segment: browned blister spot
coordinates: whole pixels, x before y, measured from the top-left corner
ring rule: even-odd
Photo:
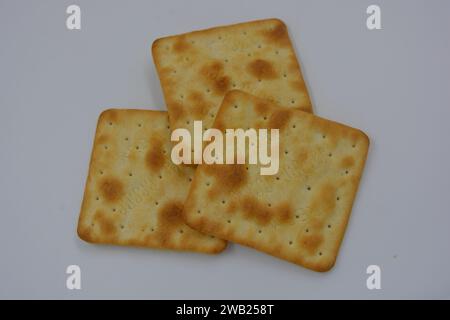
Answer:
[[[170,101],[168,104],[170,105],[169,112],[171,118],[175,120],[182,118],[185,114],[185,111],[182,104],[179,103],[174,101]]]
[[[214,128],[218,129],[219,130],[224,133],[225,133],[226,127],[224,123],[221,119],[216,119],[216,120],[214,124]]]
[[[353,166],[354,164],[354,158],[351,156],[347,156],[343,158],[340,163],[342,169],[343,168],[349,168]]]
[[[248,64],[248,70],[251,75],[258,79],[272,79],[277,78],[277,73],[272,63],[266,60],[260,59],[256,59]]]
[[[264,34],[267,40],[268,40],[282,46],[287,46],[291,43],[290,42],[287,30],[285,24],[280,21],[278,21],[276,26],[273,29],[265,31]]]
[[[211,86],[212,90],[217,94],[223,95],[227,92],[230,86],[230,78],[224,74],[224,64],[220,61],[214,61],[205,65],[201,68],[200,73],[205,81],[207,85]]]
[[[93,237],[92,232],[93,234],[92,228],[88,226],[83,226],[79,225],[77,231],[78,234],[80,238],[86,241],[92,242],[94,240]]]
[[[328,183],[322,186],[315,194],[310,206],[312,214],[317,216],[324,215],[328,215],[332,213],[335,208],[336,204],[336,188],[332,184]]]
[[[101,120],[107,122],[113,122],[113,123],[118,121],[118,114],[117,110],[112,109],[108,109],[108,110],[103,111],[100,117]]]
[[[254,109],[258,114],[263,115],[267,114],[267,113],[269,109],[269,104],[266,102],[262,101],[259,101],[254,105]]]
[[[296,158],[297,158],[297,163],[300,164],[304,164],[307,160],[309,155],[307,150],[303,149],[299,151]]]
[[[97,139],[97,143],[100,144],[104,144],[110,141],[110,139],[109,135],[105,134],[101,134]]]
[[[285,202],[275,205],[264,203],[260,201],[256,198],[252,196],[246,196],[243,200],[240,208],[245,218],[254,221],[258,224],[263,226],[268,224],[274,219],[281,224],[286,224],[290,223],[293,219],[293,210],[289,203]]]
[[[178,228],[184,224],[182,218],[183,204],[178,201],[170,201],[165,203],[162,208],[158,210],[158,214],[156,231],[157,233],[156,235],[162,245],[166,245],[171,242],[174,233]]]
[[[196,219],[193,225],[196,229],[204,233],[209,234],[214,234],[223,232],[223,225],[220,223],[216,221],[211,221],[206,218],[202,217],[197,219]]]
[[[162,143],[160,139],[156,137],[152,137],[150,140],[150,145],[149,149],[146,154],[145,158],[145,162],[148,169],[154,172],[160,170],[163,166],[165,162],[165,158],[163,152],[163,147]]]
[[[226,212],[230,214],[234,214],[238,208],[238,204],[234,201],[229,202],[226,208]]]
[[[304,81],[296,80],[298,81],[291,81],[290,84],[291,88],[298,91],[305,92],[306,92],[306,87]]]
[[[173,51],[176,53],[182,53],[188,50],[191,46],[191,44],[187,41],[186,41],[185,37],[179,36],[176,41],[173,45]]]
[[[99,181],[99,188],[102,198],[109,202],[114,203],[120,200],[124,195],[124,187],[122,182],[118,179],[114,177],[106,177]]]
[[[281,129],[287,125],[288,124],[291,117],[292,111],[291,109],[287,109],[283,108],[284,109],[278,109],[274,111],[270,117],[269,122],[269,128],[276,129]]]
[[[311,234],[302,234],[300,235],[298,240],[301,247],[305,249],[310,255],[315,254],[320,246],[323,242],[324,240],[322,235],[317,233],[313,233]]]
[[[201,118],[202,118],[207,115],[211,107],[211,104],[207,102],[203,94],[198,91],[193,91],[188,95],[188,99],[192,108],[193,113],[196,117]]]
[[[269,224],[272,218],[272,215],[269,208],[265,205],[261,204],[255,197],[248,196],[243,199],[241,206],[245,219],[256,221],[255,222],[260,225],[265,225]]]
[[[219,165],[215,164],[213,165],[204,166],[205,173],[214,177],[215,181],[214,185],[210,191],[209,196],[213,198],[220,194],[233,192],[236,191],[246,184],[248,179],[248,174],[245,165],[236,164],[224,165]]]
[[[293,218],[293,210],[289,203],[285,202],[278,205],[274,208],[275,214],[275,216],[277,219],[281,224],[285,224],[291,222]]]
[[[94,224],[98,226],[100,229],[101,236],[110,239],[115,237],[117,233],[117,228],[114,222],[114,220],[103,212],[99,210],[95,213],[93,220]]]
[[[288,68],[293,71],[297,73],[300,68],[300,66],[298,61],[295,55],[296,54],[292,54],[289,59]]]

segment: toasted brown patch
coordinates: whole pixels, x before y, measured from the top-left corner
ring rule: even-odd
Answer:
[[[268,203],[264,203],[260,201],[255,197],[251,196],[246,196],[243,200],[241,206],[242,211],[246,219],[254,220],[257,224],[263,226],[269,224],[274,218],[279,223],[283,224],[291,222],[293,218],[293,211],[289,203],[285,202],[275,205]]]
[[[230,78],[224,74],[224,64],[219,61],[214,61],[208,64],[207,64],[202,67],[200,72],[203,77],[205,81],[213,90],[217,94],[223,95],[229,89],[230,85]]]
[[[309,235],[304,235],[300,236],[299,242],[302,248],[306,250],[310,255],[315,254],[322,243],[323,243],[324,239],[322,235],[318,234],[311,234]]]
[[[103,134],[97,138],[99,139],[97,140],[99,144],[103,144],[108,142],[110,140],[110,136],[107,134]]]
[[[293,219],[293,210],[291,206],[288,202],[284,202],[274,207],[275,215],[276,217],[281,224],[288,223],[290,223]]]
[[[272,41],[282,46],[288,46],[290,43],[289,37],[286,26],[283,22],[279,21],[278,21],[275,27],[272,29],[264,32],[264,34],[269,41]]]
[[[208,165],[206,172],[214,177],[216,181],[210,195],[214,197],[216,195],[222,193],[228,193],[239,189],[244,186],[248,178],[248,174],[245,165],[233,164],[225,165],[218,165]]]
[[[308,154],[307,150],[301,150],[298,152],[297,159],[297,163],[300,165],[304,163],[305,163],[308,158]]]
[[[341,168],[349,168],[353,166],[355,162],[355,161],[353,157],[349,155],[349,156],[344,157],[341,161]]]
[[[196,117],[200,118],[203,117],[208,114],[208,110],[209,111],[211,106],[205,98],[205,95],[201,93],[198,91],[192,91],[188,96],[189,102],[194,106],[193,109],[193,113]]]
[[[150,147],[146,154],[146,158],[145,156],[147,166],[151,171],[155,172],[161,169],[165,163],[166,157],[163,153],[163,146],[161,140],[158,138],[154,137],[150,139]]]
[[[330,215],[335,208],[336,204],[336,199],[337,195],[336,192],[336,188],[332,184],[328,183],[323,185],[315,195],[312,201],[311,206],[311,211],[317,214],[321,214]]]
[[[174,52],[178,53],[182,53],[188,50],[191,46],[191,44],[187,41],[186,41],[185,37],[179,37],[175,43],[174,42],[173,48]]]
[[[101,193],[101,195],[106,201],[114,203],[114,202],[118,202],[124,195],[124,187],[122,182],[118,179],[114,177],[106,177],[100,181],[99,189]]]
[[[267,206],[262,204],[254,197],[247,196],[243,201],[241,205],[244,216],[247,219],[255,221],[259,225],[266,225],[270,222],[272,218],[272,214]]]
[[[176,201],[170,201],[165,203],[163,207],[158,211],[158,219],[157,230],[156,228],[158,238],[162,245],[167,245],[171,240],[173,236],[173,232],[178,228],[184,224],[182,217],[183,206],[182,202]]]
[[[258,114],[262,115],[266,115],[268,111],[269,107],[268,102],[262,101],[256,104],[255,105],[255,110]]]
[[[175,119],[179,119],[185,116],[185,111],[182,104],[174,101],[170,101],[172,102],[169,102],[170,106],[170,116]]]
[[[278,77],[277,73],[272,63],[266,60],[261,59],[257,59],[248,64],[248,69],[250,74],[252,74],[255,78],[260,79],[273,79]]]
[[[274,111],[270,117],[268,127],[274,129],[281,129],[285,127],[289,122],[292,114],[290,109],[281,108],[281,109]]]
[[[306,87],[304,82],[302,81],[296,80],[298,81],[291,81],[290,84],[292,88],[296,90],[301,91],[305,90]]]
[[[113,220],[107,215],[101,211],[97,211],[94,216],[93,220],[94,224],[98,225],[102,234],[108,238],[112,238],[116,236],[117,230],[117,228]]]

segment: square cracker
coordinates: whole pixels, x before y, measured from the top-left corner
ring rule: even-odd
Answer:
[[[192,229],[183,222],[181,212],[194,172],[193,168],[174,165],[170,158],[171,145],[167,112],[158,111],[109,109],[103,112],[99,117],[81,211],[78,224],[78,234],[81,239],[90,242],[196,251],[206,253],[218,253],[225,248],[226,242],[204,234]]]
[[[297,108],[311,112],[311,103],[297,58],[284,23],[278,19],[266,19],[197,31],[158,39],[152,44],[152,53],[168,109],[171,128],[188,128],[192,134],[194,120],[202,120],[204,128],[210,128],[219,107],[227,90],[239,89],[282,105]]]
[[[198,165],[183,213],[186,223],[200,231],[227,240],[249,246],[316,271],[327,271],[334,265],[351,210],[363,169],[368,150],[369,139],[362,131],[294,109],[280,107],[240,91],[230,91],[225,97],[214,124],[220,130],[242,128],[268,128],[279,129],[279,172],[275,175],[260,175],[260,165],[239,164],[231,165]]]

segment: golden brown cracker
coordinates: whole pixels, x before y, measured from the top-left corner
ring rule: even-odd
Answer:
[[[216,237],[249,246],[316,271],[327,271],[334,265],[356,194],[368,151],[369,139],[362,131],[294,109],[280,107],[240,91],[231,91],[225,97],[214,124],[215,128],[225,129],[270,128],[279,129],[279,172],[274,175],[260,175],[260,164],[199,165],[184,208],[184,219],[192,227]]]
[[[169,114],[169,120],[172,128],[188,128],[192,134],[193,120],[202,120],[205,129],[210,128],[224,95],[231,89],[240,89],[281,105],[298,108],[311,113],[311,103],[298,61],[287,31],[286,25],[279,19],[266,19],[197,31],[158,39],[152,44],[152,53],[163,91]]]
[[[80,216],[78,224],[78,234],[80,238],[89,242],[195,251],[207,253],[218,253],[225,248],[226,242],[193,230],[183,222],[181,215],[183,204],[194,174],[194,168],[175,166],[170,159],[171,142],[167,112],[158,111],[109,109],[103,112],[99,117]]]

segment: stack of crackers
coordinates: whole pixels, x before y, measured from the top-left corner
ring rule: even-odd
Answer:
[[[265,19],[166,37],[153,41],[152,52],[168,111],[108,109],[99,116],[78,227],[78,236],[88,242],[213,253],[221,253],[229,241],[245,245],[316,271],[327,271],[334,265],[350,214],[366,159],[369,143],[368,137],[360,130],[313,115],[311,103],[298,61],[285,24],[277,19]],[[260,175],[260,164],[225,164],[175,165],[171,158],[171,131],[183,127],[192,133],[194,121],[202,120],[204,128],[231,129],[265,128],[279,130],[279,169],[276,175]]]

